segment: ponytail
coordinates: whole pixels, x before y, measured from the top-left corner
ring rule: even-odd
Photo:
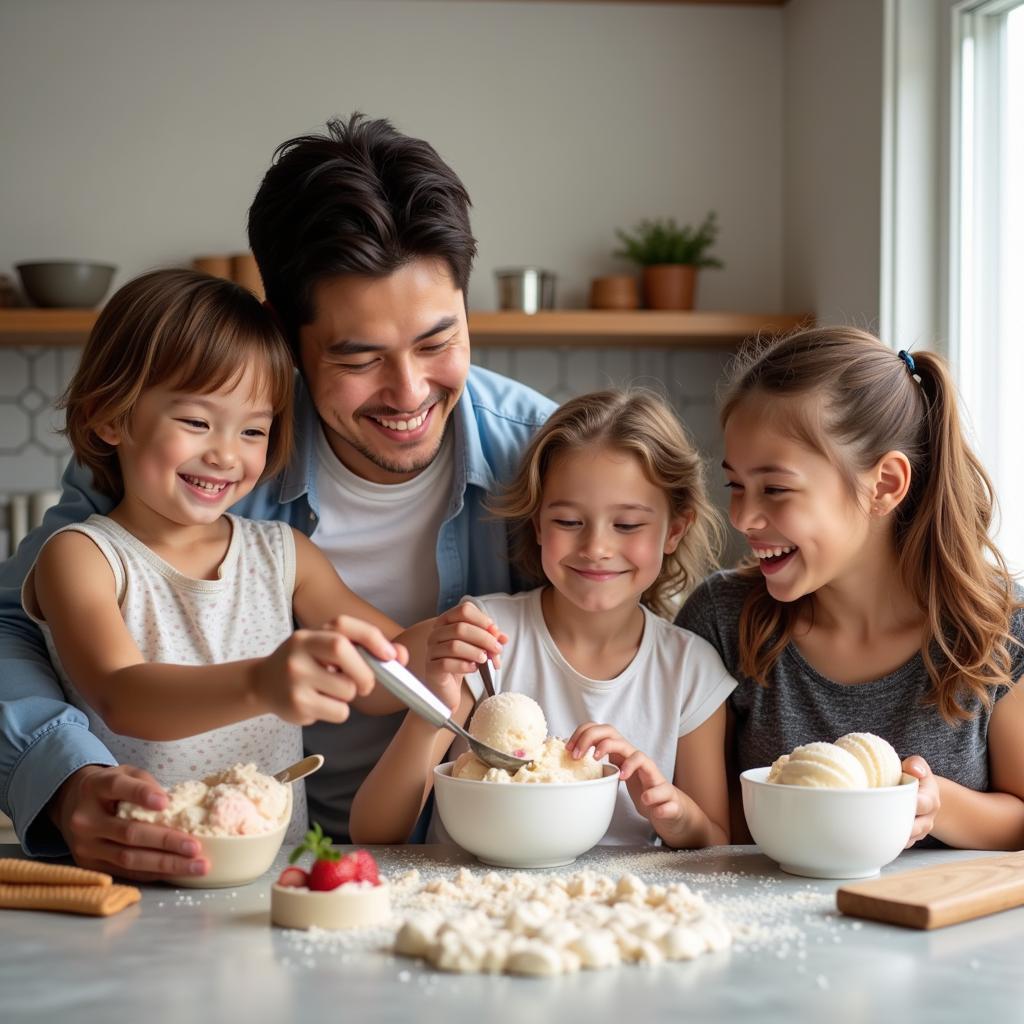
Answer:
[[[991,686],[1012,683],[1010,647],[1017,643],[1008,631],[1014,612],[1019,606],[1005,560],[989,535],[996,502],[990,478],[964,437],[952,378],[946,362],[931,352],[921,352],[913,358],[926,404],[928,466],[896,513],[897,542],[903,581],[927,614],[929,642],[921,653],[934,684],[933,701],[946,721],[970,718],[970,697],[986,707],[991,705]]]

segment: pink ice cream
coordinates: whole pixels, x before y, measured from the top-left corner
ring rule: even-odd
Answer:
[[[288,812],[288,786],[260,772],[254,764],[238,764],[200,780],[189,780],[172,787],[168,792],[169,802],[164,811],[151,811],[123,801],[118,808],[118,817],[154,823],[181,830],[197,836],[236,836],[265,834],[280,827]]]

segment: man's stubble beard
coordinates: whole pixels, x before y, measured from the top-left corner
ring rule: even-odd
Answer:
[[[419,473],[429,467],[437,458],[443,446],[446,435],[450,428],[450,415],[445,423],[440,436],[433,450],[427,455],[418,457],[410,464],[405,464],[392,461],[369,446],[345,436],[336,430],[331,430],[341,443],[359,454],[369,462],[378,468],[390,473],[401,474]]]

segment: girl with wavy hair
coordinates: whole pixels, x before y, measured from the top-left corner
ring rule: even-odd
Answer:
[[[989,533],[995,505],[990,480],[965,439],[950,371],[942,358],[930,352],[895,352],[867,332],[847,327],[808,329],[741,353],[725,390],[721,411],[731,523],[748,542],[751,556],[739,570],[715,574],[692,594],[676,621],[712,642],[740,683],[730,698],[733,767],[738,771],[768,764],[797,745],[865,730],[886,737],[903,758],[904,770],[920,779],[917,817],[908,846],[929,834],[949,846],[1019,850],[1024,841],[1024,701],[1015,685],[1024,672],[1024,616],[1021,595]]]
[[[580,396],[556,410],[530,443],[514,481],[492,511],[511,525],[515,567],[537,587],[515,595],[500,594],[471,598],[437,619],[427,642],[426,680],[464,722],[480,692],[475,675],[481,662],[492,659],[495,691],[524,693],[541,704],[551,735],[568,737],[567,756],[578,760],[591,748],[598,759],[607,756],[625,781],[604,843],[662,842],[673,847],[700,847],[729,841],[724,751],[725,700],[736,684],[709,643],[670,622],[678,597],[694,587],[714,563],[721,532],[719,517],[706,495],[702,461],[669,406],[650,392],[609,390]],[[358,842],[397,842],[407,837],[430,789],[432,768],[444,757],[451,736],[410,714],[358,794],[352,812],[352,836]]]

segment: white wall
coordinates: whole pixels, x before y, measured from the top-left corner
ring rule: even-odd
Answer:
[[[454,0],[173,0],[40,0],[0,3],[0,138],[2,142],[0,273],[19,260],[67,257],[100,258],[120,265],[119,283],[153,265],[187,261],[197,253],[245,248],[244,215],[277,143],[317,128],[331,115],[361,109],[431,141],[464,178],[474,200],[480,256],[469,299],[475,308],[494,308],[493,267],[528,262],[544,264],[561,275],[559,305],[583,305],[590,276],[616,269],[614,229],[646,216],[675,215],[689,221],[718,210],[725,270],[704,274],[697,301],[701,307],[771,312],[782,307],[783,8],[651,4],[470,2]],[[812,288],[793,293],[801,308],[814,305]]]
[[[853,322],[876,331],[879,320],[881,268],[880,262],[883,48],[883,0],[790,0],[783,9],[785,21],[784,138],[783,178],[785,183],[784,304],[789,309],[812,309],[823,323]]]
[[[625,267],[612,259],[615,227],[662,214],[695,221],[714,207],[723,226],[718,252],[727,267],[701,275],[698,307],[747,311],[817,311],[822,317],[872,323],[878,316],[882,0],[792,0],[784,7],[425,0],[0,0],[0,217],[0,274],[19,259],[71,257],[105,259],[122,267],[116,284],[154,265],[189,261],[195,254],[245,248],[245,212],[277,144],[354,108],[392,119],[401,130],[429,139],[462,176],[474,199],[480,254],[470,292],[471,307],[494,308],[493,268],[529,262],[545,265],[560,274],[559,305],[583,306],[589,277]],[[665,386],[713,464],[721,459],[713,396],[724,353],[707,351],[658,352],[637,347],[614,350],[477,350],[475,359],[559,397],[629,380]],[[0,495],[54,485],[66,457],[46,401],[61,390],[78,357],[74,351],[0,349]]]

